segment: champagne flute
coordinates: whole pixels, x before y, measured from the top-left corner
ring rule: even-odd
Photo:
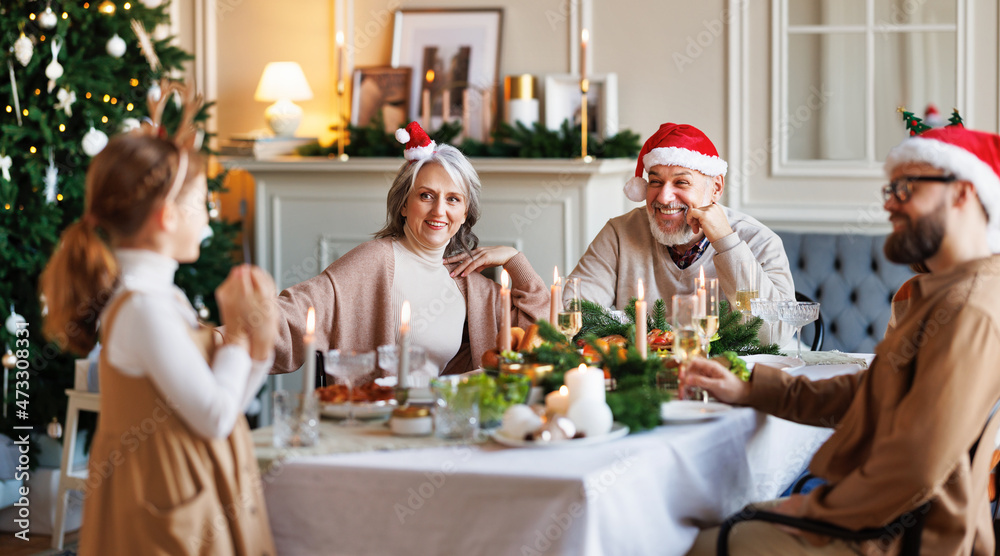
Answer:
[[[346,384],[348,388],[348,417],[339,425],[348,427],[361,425],[354,415],[354,408],[353,391],[355,382],[364,377],[366,373],[373,371],[375,367],[375,351],[361,352],[335,349],[328,351],[325,369],[328,374]]]
[[[579,291],[580,278],[568,278],[564,298],[565,303],[562,310],[558,315],[556,326],[564,335],[570,343],[574,337],[582,327],[582,309]]]
[[[796,335],[798,338],[798,349],[797,356],[801,361],[802,355],[801,327],[807,324],[816,320],[819,315],[820,303],[816,302],[807,302],[787,301],[778,303],[778,311],[780,320],[787,323],[796,328]]]
[[[734,302],[736,309],[742,313],[745,317],[751,315],[750,299],[759,297],[760,264],[754,259],[740,261],[738,266],[737,287],[736,298]]]
[[[679,373],[683,375],[686,363],[692,359],[699,352],[700,346],[698,330],[695,323],[700,313],[700,300],[697,294],[672,296],[672,324],[674,331],[673,356],[679,363]],[[706,398],[705,393],[697,388],[689,388],[680,392],[682,399],[691,399]]]
[[[778,306],[780,302],[775,300],[760,298],[755,298],[751,300],[751,314],[762,319],[768,326],[769,333],[768,340],[771,343],[775,343],[774,332],[774,324],[779,321]]]
[[[704,281],[698,280],[697,294],[700,306],[695,325],[701,344],[701,350],[704,356],[708,358],[711,340],[719,329],[719,305],[718,282],[714,277]]]

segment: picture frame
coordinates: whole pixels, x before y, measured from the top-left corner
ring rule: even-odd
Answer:
[[[422,121],[424,90],[428,91],[431,118],[430,127],[436,130],[443,122],[447,113],[448,121],[463,118],[463,136],[482,140],[486,139],[496,120],[496,94],[499,76],[503,12],[500,8],[475,9],[403,9],[395,12],[391,66],[396,67],[412,67],[409,116],[411,120]],[[444,105],[445,96],[450,97],[447,109]]]
[[[371,66],[355,68],[352,76],[351,125],[362,127],[368,125],[381,110],[385,132],[391,134],[408,123],[411,105],[410,96],[410,89],[412,78],[412,67]]]
[[[550,74],[544,78],[544,89],[545,124],[548,129],[558,129],[566,118],[574,125],[580,125],[581,105],[580,76],[568,74]],[[617,134],[619,129],[617,75],[613,73],[593,75],[589,77],[590,85],[588,93],[588,132],[604,138]]]

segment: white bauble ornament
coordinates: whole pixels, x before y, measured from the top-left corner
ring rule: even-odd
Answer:
[[[52,422],[48,424],[47,429],[47,433],[51,438],[58,439],[62,437],[63,429],[57,418],[54,416]]]
[[[142,123],[136,118],[129,117],[131,118],[125,118],[122,122],[120,129],[122,133],[127,133],[131,131],[140,127]]]
[[[27,66],[33,55],[34,46],[31,39],[27,37],[23,32],[13,45],[15,57],[22,66]]]
[[[38,17],[39,26],[45,29],[51,29],[57,26],[58,20],[56,13],[48,6]]]
[[[64,69],[58,61],[58,57],[63,43],[61,38],[57,36],[51,42],[52,61],[47,66],[45,72],[46,77],[49,79],[47,89],[50,94],[54,88],[57,80],[64,74]]]
[[[82,140],[82,148],[87,155],[92,157],[101,152],[108,142],[108,136],[103,132],[92,127],[84,136]]]
[[[162,94],[162,92],[159,83],[154,81],[151,84],[147,91],[147,98],[152,101],[155,102],[159,100]]]
[[[16,356],[9,347],[6,352],[0,358],[0,364],[6,369],[12,369],[16,366],[17,360]]]
[[[151,9],[158,7],[162,2],[162,0],[141,0],[143,5]]]
[[[120,58],[126,53],[126,41],[116,34],[106,42],[106,51],[111,57]]]
[[[21,329],[20,325],[26,324],[26,319],[12,310],[11,314],[7,318],[5,322],[5,329],[12,335],[17,335],[17,331]]]
[[[590,397],[575,401],[567,412],[567,416],[576,426],[578,431],[589,437],[601,436],[610,432],[613,424],[613,417],[610,407],[602,400]]]
[[[166,24],[158,24],[154,29],[152,34],[152,38],[157,41],[161,41],[169,38],[170,34],[170,26]]]

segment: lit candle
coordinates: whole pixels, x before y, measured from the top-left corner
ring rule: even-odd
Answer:
[[[581,50],[580,65],[581,83],[587,79],[587,48],[589,40],[589,30],[585,28],[581,32]]]
[[[636,321],[636,335],[635,339],[637,348],[641,357],[645,359],[647,355],[648,344],[647,340],[646,303],[644,300],[644,289],[642,279],[638,279],[638,298],[635,305]]]
[[[450,105],[451,101],[450,96],[450,88],[445,88],[442,94],[442,123],[446,123],[450,121]]]
[[[553,284],[551,287],[550,304],[550,324],[557,325],[558,320],[558,315],[562,308],[561,299],[561,291],[560,278],[558,272],[558,267],[554,267]]]
[[[399,340],[399,351],[397,377],[397,388],[408,388],[409,357],[409,346],[410,342],[409,338],[410,306],[409,301],[404,299],[401,310],[401,322]]]
[[[485,88],[482,96],[483,100],[482,113],[483,125],[482,134],[483,141],[489,142],[490,137],[491,123],[492,90],[489,88]]]
[[[309,307],[307,314],[306,332],[303,338],[304,343],[305,361],[302,379],[303,382],[302,387],[304,396],[308,396],[315,388],[315,339],[314,335],[315,329],[315,311],[314,307]]]
[[[501,274],[501,339],[499,349],[501,353],[511,350],[512,339],[511,334],[511,310],[509,281],[510,281],[508,272],[504,269]]]
[[[581,364],[577,369],[573,369],[566,372],[564,378],[564,382],[569,391],[568,405],[571,407],[576,401],[588,398],[594,398],[604,402],[605,400],[605,382],[603,370],[595,368],[590,368],[585,365]]]
[[[700,267],[700,275],[697,281],[697,293],[699,309],[702,316],[706,314],[707,301],[706,286],[705,288],[706,283],[704,271],[704,267]]]
[[[469,128],[471,120],[470,90],[467,88],[462,91],[462,133],[464,137],[469,137]]]
[[[435,78],[435,74],[433,70],[427,70],[425,77],[425,84],[422,96],[422,116],[423,126],[427,131],[431,131],[431,93],[430,88]]]
[[[336,47],[338,51],[338,70],[337,81],[338,93],[342,95],[344,88],[344,35],[343,31],[336,31]]]
[[[545,396],[545,404],[546,412],[550,414],[564,415],[568,411],[569,405],[569,391],[566,385],[562,385],[558,391],[554,391]]]

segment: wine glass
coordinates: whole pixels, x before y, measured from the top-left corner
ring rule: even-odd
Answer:
[[[750,300],[759,297],[759,283],[761,267],[759,263],[754,259],[750,259],[741,261],[738,267],[739,271],[737,278],[737,289],[735,303],[736,309],[742,313],[745,317],[751,314]]]
[[[787,301],[778,303],[778,312],[780,320],[789,324],[797,329],[798,345],[797,355],[800,360],[802,355],[801,346],[801,327],[814,321],[819,317],[820,303],[816,302],[808,302]]]
[[[701,313],[700,298],[696,293],[688,295],[672,295],[672,325],[674,332],[673,354],[675,359],[679,362],[679,373],[683,375],[686,363],[694,357],[700,349],[699,334],[695,323]],[[690,388],[686,391],[681,391],[681,398],[693,399],[704,398],[705,393],[696,388]]]
[[[564,335],[570,343],[574,337],[582,327],[582,308],[579,292],[580,278],[567,278],[565,301],[562,311],[558,315],[556,326]]]
[[[707,357],[709,353],[711,339],[715,336],[719,327],[719,299],[717,279],[712,278],[704,281],[698,280],[697,296],[699,300],[698,314],[694,323],[699,336],[702,353]]]
[[[761,318],[768,326],[769,332],[768,341],[775,344],[774,329],[773,325],[779,321],[778,307],[779,301],[762,298],[753,298],[751,301],[751,314],[756,317]]]
[[[375,369],[375,351],[361,352],[335,349],[328,351],[325,368],[326,373],[345,383],[348,388],[348,417],[339,424],[343,426],[357,426],[361,424],[354,416],[354,410],[353,389],[355,381]]]
[[[390,344],[377,347],[378,361],[378,367],[383,371],[385,376],[393,376],[398,377],[400,348],[398,344]],[[422,372],[426,364],[426,351],[423,347],[414,345],[409,345],[410,357],[410,367],[408,376],[412,376],[416,372]],[[411,384],[396,384],[400,387],[408,387],[413,386],[412,379],[407,381]]]

